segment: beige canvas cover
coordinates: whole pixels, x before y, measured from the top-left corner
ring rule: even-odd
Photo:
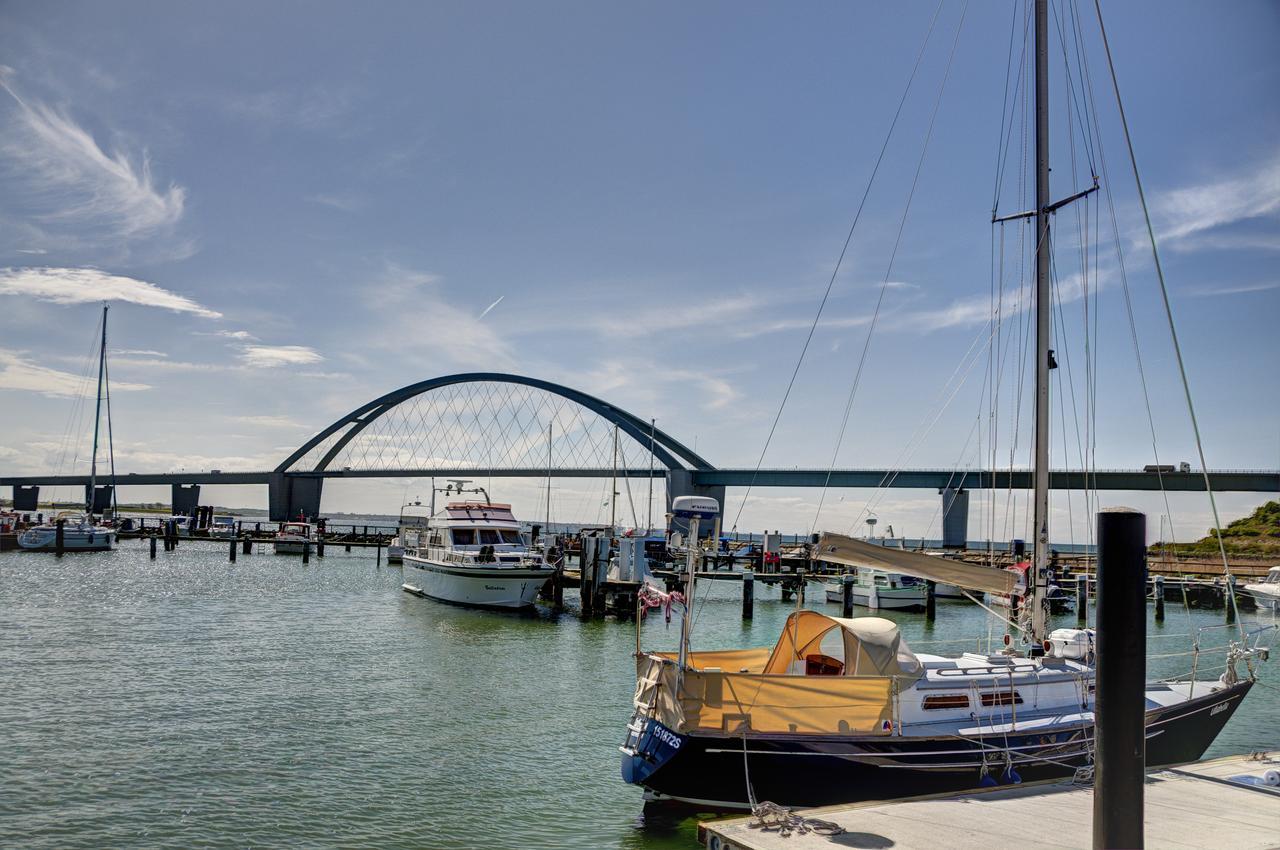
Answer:
[[[828,734],[892,734],[893,678],[866,675],[855,677],[774,675],[686,670],[681,678],[676,662],[659,654],[638,656],[636,706],[677,732]]]
[[[789,616],[780,638],[763,669],[763,673],[777,675],[802,670],[805,659],[814,654],[820,654],[824,639],[837,629],[842,641],[843,652],[841,677],[881,676],[897,679],[900,686],[905,686],[917,680],[923,673],[922,665],[903,640],[895,622],[879,617],[866,617],[847,619],[830,617],[813,610],[801,610]]]
[[[829,532],[823,534],[815,548],[814,558],[818,560],[901,573],[938,582],[952,584],[972,590],[1008,595],[1015,589],[1018,575],[1007,570],[962,562],[916,552],[898,550],[872,544],[843,535]]]

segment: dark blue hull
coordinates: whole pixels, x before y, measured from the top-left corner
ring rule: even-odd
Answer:
[[[964,791],[991,785],[1069,778],[1091,763],[1093,726],[1056,727],[1025,734],[981,740],[965,737],[749,735],[697,734],[681,735],[649,719],[630,752],[624,749],[622,772],[624,780],[644,787],[656,796],[709,809],[738,809],[748,807],[748,780],[755,798],[790,806],[806,807]],[[1147,712],[1147,765],[1155,767],[1199,760],[1253,685],[1249,680],[1208,695]]]

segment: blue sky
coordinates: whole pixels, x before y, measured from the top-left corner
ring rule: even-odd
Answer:
[[[0,28],[0,467],[16,473],[54,468],[103,295],[111,295],[117,453],[122,470],[269,468],[332,419],[383,392],[434,375],[485,369],[520,372],[576,386],[649,418],[720,465],[754,465],[934,11],[934,4],[220,4],[124,3],[6,4]],[[965,442],[984,407],[981,362],[957,390],[948,380],[990,317],[993,190],[1013,7],[1010,3],[944,3],[918,74],[765,465],[827,465],[881,285],[888,283],[838,462],[846,466],[951,466],[979,461],[981,439]],[[1279,467],[1280,167],[1279,12],[1274,4],[1123,3],[1107,6],[1110,36],[1159,237],[1211,467]],[[1196,460],[1091,11],[1078,5],[1163,460]],[[1097,265],[1098,467],[1149,463],[1151,448],[1107,219]],[[933,520],[934,493],[832,493],[823,525],[849,524],[873,497],[882,520],[917,534]],[[817,493],[770,491],[748,502],[743,527],[809,528]],[[1070,194],[1088,174],[1072,176],[1061,53],[1055,55],[1054,195]],[[330,486],[326,509],[395,511],[406,482]],[[961,11],[966,16],[894,265],[888,261]],[[1201,533],[1209,515],[1202,496],[1174,500],[1178,526]],[[1079,311],[1070,289],[1072,252],[1059,248],[1064,310]],[[262,504],[266,494],[252,489],[209,492],[221,503]],[[531,512],[537,486],[511,482],[502,492]],[[1015,142],[1000,209],[1017,208]],[[1225,496],[1226,512],[1251,506],[1256,496]],[[582,485],[562,481],[566,504]],[[1064,212],[1058,239],[1074,235]]]

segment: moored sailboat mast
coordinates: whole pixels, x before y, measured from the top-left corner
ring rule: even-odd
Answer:
[[[98,451],[105,366],[105,355],[107,324],[107,317],[110,303],[103,303],[103,310],[102,327],[95,412],[94,433],[92,452],[90,484],[86,498],[86,514],[92,515],[94,506],[96,490],[97,456]]]
[[[1036,355],[1034,493],[1033,522],[1034,530],[1033,573],[1030,591],[1032,622],[1029,638],[1034,645],[1046,635],[1045,596],[1047,592],[1047,571],[1049,548],[1048,514],[1049,510],[1049,389],[1053,355],[1050,349],[1051,321],[1050,243],[1049,232],[1050,213],[1048,142],[1048,31],[1047,0],[1035,0],[1034,10],[1035,48],[1035,102],[1036,198],[1035,221],[1036,245]]]

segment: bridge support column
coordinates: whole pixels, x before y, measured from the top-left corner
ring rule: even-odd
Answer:
[[[38,511],[39,488],[37,485],[13,485],[13,502],[14,510],[19,512]]]
[[[939,489],[942,500],[942,544],[945,549],[964,549],[967,543],[969,492],[961,488],[947,488]]]
[[[190,485],[174,484],[171,487],[171,513],[176,516],[190,516],[199,505],[200,495],[200,486],[195,484]]]
[[[85,484],[85,502],[91,504],[92,513],[101,514],[111,506],[113,489],[112,485],[96,485],[91,497],[89,485]]]
[[[720,506],[722,517],[726,509],[725,500],[726,487],[722,486],[709,486],[695,485],[693,481],[693,471],[684,469],[669,469],[665,474],[666,492],[666,512],[670,516],[674,499],[681,496],[695,495],[714,498]],[[684,535],[688,534],[688,521],[672,517],[669,521],[668,532],[677,531]],[[704,530],[708,532],[712,531],[712,524],[709,520],[704,526]]]
[[[323,481],[322,477],[277,472],[273,472],[268,475],[269,497],[269,518],[275,522],[295,520],[300,516],[310,519],[319,516]]]

